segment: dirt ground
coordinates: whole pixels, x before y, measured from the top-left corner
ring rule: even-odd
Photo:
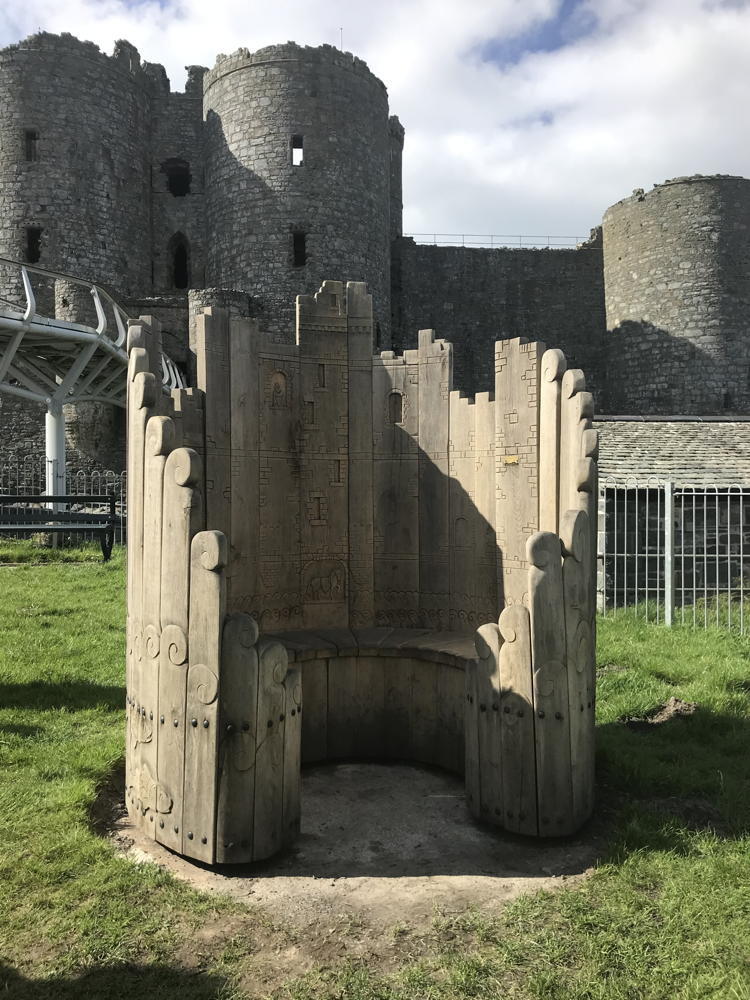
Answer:
[[[435,915],[450,915],[472,907],[491,912],[522,893],[574,883],[587,875],[597,858],[597,839],[588,830],[580,837],[557,841],[536,841],[507,835],[474,822],[465,808],[463,781],[444,772],[403,764],[339,763],[304,769],[302,787],[302,832],[295,848],[267,863],[217,868],[185,860],[139,834],[124,815],[111,832],[120,850],[136,863],[155,863],[201,891],[226,894],[249,905],[270,930],[265,946],[273,971],[267,989],[284,969],[296,975],[339,957],[366,957],[380,966],[388,964],[408,936],[423,935]],[[231,935],[231,929],[224,925],[202,930],[207,943],[216,934]]]

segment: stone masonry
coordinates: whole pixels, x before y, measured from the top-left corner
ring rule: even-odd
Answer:
[[[606,212],[602,229],[576,249],[534,250],[422,246],[403,236],[401,166],[405,129],[389,111],[387,90],[360,59],[330,46],[314,48],[288,44],[218,56],[215,67],[189,66],[185,93],[173,92],[162,66],[143,61],[130,42],[117,41],[112,57],[71,36],[39,33],[0,51],[0,256],[98,281],[108,287],[132,315],[148,314],[161,321],[165,347],[178,362],[188,363],[190,315],[205,305],[229,302],[278,344],[293,344],[295,295],[314,293],[326,278],[365,281],[374,299],[376,349],[403,351],[415,347],[418,329],[432,328],[454,348],[456,386],[468,393],[493,389],[492,342],[517,336],[556,343],[587,373],[600,413],[745,414],[750,403],[750,353],[746,319],[750,288],[750,180],[725,176],[678,178],[620,202]],[[68,421],[71,469],[121,465],[122,420],[116,415],[80,409]],[[1,400],[0,461],[43,451],[43,413],[6,397]],[[52,284],[40,293],[39,309],[69,319],[81,318]],[[17,300],[19,292],[0,263],[0,295]]]

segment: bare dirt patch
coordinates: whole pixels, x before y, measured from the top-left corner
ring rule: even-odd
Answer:
[[[666,703],[657,707],[645,717],[637,718],[629,718],[624,720],[629,729],[636,731],[648,731],[653,727],[678,719],[688,718],[694,714],[698,707],[697,703],[688,702],[676,697],[671,697]]]
[[[556,841],[537,841],[511,836],[474,823],[465,807],[463,781],[444,772],[407,765],[340,763],[305,769],[302,784],[302,831],[296,847],[272,861],[253,865],[212,867],[183,859],[141,835],[122,814],[110,832],[124,855],[138,863],[154,863],[203,892],[224,894],[249,905],[248,924],[225,921],[201,929],[204,939],[192,936],[190,962],[234,938],[252,931],[249,947],[258,989],[268,991],[288,978],[344,958],[361,959],[385,969],[414,946],[415,940],[429,933],[434,915],[458,913],[474,907],[491,913],[522,893],[574,884],[589,872],[599,852],[597,838],[588,835]]]

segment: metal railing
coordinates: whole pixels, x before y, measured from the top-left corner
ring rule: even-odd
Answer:
[[[413,239],[418,243],[449,247],[471,247],[497,249],[577,249],[589,242],[590,237],[574,236],[541,236],[512,234],[506,235],[418,233],[404,233],[405,237]]]
[[[65,483],[65,493],[69,495],[101,495],[114,496],[116,519],[115,544],[124,544],[126,540],[127,494],[127,475],[125,471],[95,470],[66,470]],[[44,456],[35,456],[12,462],[8,462],[0,466],[0,496],[12,494],[34,496],[44,493],[48,475],[47,462]],[[103,507],[96,506],[91,509],[91,513],[106,512]],[[93,541],[96,537],[92,534],[84,536],[85,540]]]
[[[750,581],[750,486],[675,485],[667,480],[605,480],[600,483],[599,508],[599,569],[598,582],[599,610],[605,614],[629,606],[649,620],[670,624],[678,623],[698,627],[725,626],[745,633],[750,607],[746,606]]]

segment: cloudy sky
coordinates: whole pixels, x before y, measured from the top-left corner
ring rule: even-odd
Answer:
[[[750,0],[377,0],[115,0],[4,0],[0,12],[0,46],[39,30],[68,31],[111,52],[116,38],[127,38],[138,47],[144,59],[165,64],[174,89],[183,89],[186,63],[212,65],[216,53],[292,40],[305,44],[339,43],[342,27],[344,47],[364,59],[388,87],[392,112],[399,115],[407,131],[404,166],[405,231],[417,233],[585,236],[611,202],[671,177],[694,173],[729,173],[750,176]]]

